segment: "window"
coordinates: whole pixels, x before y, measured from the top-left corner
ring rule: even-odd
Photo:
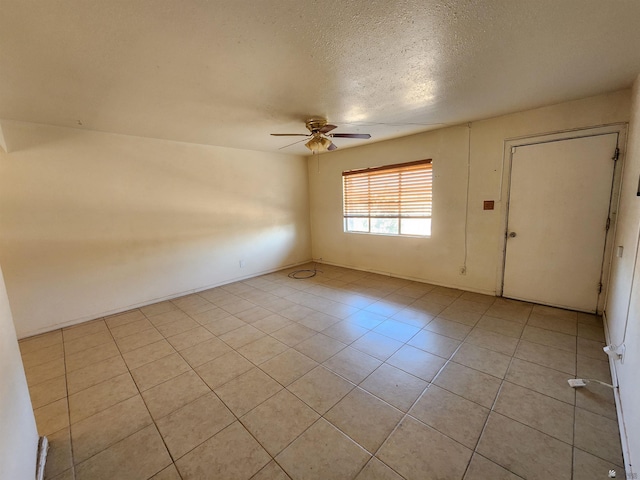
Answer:
[[[414,162],[348,171],[343,172],[344,217],[344,231],[363,233],[393,235],[428,236],[431,234],[432,191],[432,167],[431,160],[423,160]]]

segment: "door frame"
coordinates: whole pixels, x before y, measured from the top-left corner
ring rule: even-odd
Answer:
[[[613,242],[617,221],[617,214],[619,205],[621,181],[626,150],[627,132],[628,123],[614,123],[605,125],[560,131],[549,133],[518,137],[504,139],[504,144],[502,164],[502,175],[499,201],[502,206],[501,231],[498,254],[500,259],[499,267],[496,277],[496,292],[497,296],[503,297],[504,274],[506,263],[507,232],[509,213],[509,203],[511,183],[512,156],[515,147],[519,147],[587,137],[618,133],[618,142],[619,156],[615,167],[609,209],[610,227],[606,234],[601,275],[602,290],[598,297],[597,306],[597,313],[602,314],[605,303],[613,251]]]

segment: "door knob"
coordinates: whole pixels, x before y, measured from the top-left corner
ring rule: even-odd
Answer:
[[[509,237],[513,238],[517,236],[516,232],[513,232],[513,231],[509,233]]]

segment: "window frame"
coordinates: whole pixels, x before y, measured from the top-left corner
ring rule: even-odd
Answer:
[[[343,171],[343,233],[357,233],[364,234],[427,238],[431,237],[431,225],[433,201],[433,174],[432,159]],[[402,233],[403,220],[428,219],[428,233]],[[397,232],[372,232],[372,221],[376,219],[388,219],[397,221]],[[349,219],[366,219],[367,230],[349,228]]]

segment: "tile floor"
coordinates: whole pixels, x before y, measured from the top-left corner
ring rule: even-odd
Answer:
[[[355,479],[566,479],[583,480],[608,478],[609,468],[624,474],[612,392],[594,383],[581,390],[570,389],[566,379],[578,376],[610,381],[601,321],[598,317],[323,265],[316,278],[292,280],[285,270],[22,340],[20,344],[39,432],[51,440],[46,476],[55,480],[216,479]]]

